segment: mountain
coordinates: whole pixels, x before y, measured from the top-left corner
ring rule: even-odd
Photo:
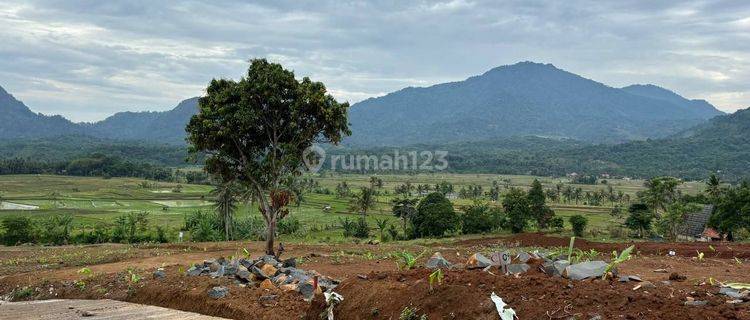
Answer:
[[[162,112],[124,112],[118,113],[100,122],[84,125],[98,136],[120,140],[133,140],[173,144],[185,144],[185,128],[190,119],[198,110],[198,98],[196,97],[182,101],[173,110]]]
[[[74,123],[60,116],[49,116],[34,113],[25,105],[0,87],[0,140],[11,140],[60,137],[71,137],[80,138],[86,136],[116,140],[129,140],[180,145],[185,143],[185,128],[191,116],[197,113],[198,98],[190,98],[179,103],[174,109],[163,112],[122,112],[95,123]]]
[[[595,142],[619,142],[664,137],[693,126],[722,113],[708,103],[688,100],[657,86],[635,86],[617,89],[557,68],[550,64],[522,62],[517,64],[495,68],[479,76],[471,77],[463,81],[440,84],[423,88],[409,87],[381,97],[368,99],[352,106],[350,110],[350,119],[353,135],[345,141],[349,144],[378,146],[474,141],[499,137],[531,135],[572,139]]]
[[[85,132],[82,128],[60,116],[48,116],[32,112],[28,107],[8,93],[0,86],[0,139],[38,138],[43,137],[50,137],[62,135],[79,134]]]

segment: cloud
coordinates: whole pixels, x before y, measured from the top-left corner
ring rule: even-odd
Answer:
[[[245,73],[248,58],[266,57],[294,70],[296,74],[324,82],[336,98],[354,102],[410,86],[425,86],[441,82],[461,80],[497,66],[527,60],[545,62],[615,87],[636,83],[656,83],[691,98],[705,98],[727,112],[750,105],[750,5],[745,1],[636,2],[534,1],[447,0],[410,2],[360,1],[243,1],[239,0],[199,1],[72,1],[6,0],[0,12],[0,85],[39,112],[62,115],[80,121],[93,121],[122,110],[167,110],[184,98],[199,95],[212,77],[238,78]]]

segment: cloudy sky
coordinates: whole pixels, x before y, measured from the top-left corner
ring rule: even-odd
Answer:
[[[472,0],[430,1],[241,1],[237,0],[189,1],[128,0],[118,1],[81,0],[71,1],[0,0],[0,85],[35,110],[47,114],[61,114],[75,121],[97,121],[117,111],[168,110],[185,98],[200,95],[209,80],[216,77],[239,78],[246,70],[248,58],[263,57],[281,63],[300,75],[323,81],[337,98],[354,102],[409,86],[423,86],[466,78],[497,66],[528,60],[547,63],[615,87],[636,83],[651,83],[666,87],[690,98],[704,98],[726,112],[750,106],[750,1],[728,1],[494,1]]]

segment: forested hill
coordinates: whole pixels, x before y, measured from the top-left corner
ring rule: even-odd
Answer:
[[[408,88],[377,98],[368,99],[352,106],[350,113],[353,135],[345,142],[357,146],[369,146],[408,145],[418,143],[434,144],[467,141],[477,141],[499,137],[531,135],[573,139],[594,142],[617,142],[669,136],[723,113],[704,101],[686,99],[668,90],[651,85],[614,88],[557,68],[550,64],[524,62],[495,68],[481,75],[457,82],[440,84],[424,88]]]
[[[688,136],[680,136],[642,141],[636,141],[615,145],[590,145],[566,141],[530,137],[522,138],[500,138],[469,144],[458,143],[440,146],[423,146],[422,149],[429,150],[437,149],[448,150],[451,170],[461,172],[482,172],[551,175],[564,175],[572,172],[596,175],[606,173],[622,176],[639,177],[649,177],[667,175],[690,179],[703,179],[714,173],[719,174],[724,180],[735,181],[744,178],[750,179],[750,108],[732,114],[716,117],[706,124],[691,130]]]
[[[27,106],[0,87],[0,139],[13,139],[26,138],[49,137],[74,134],[80,134],[84,133],[84,129],[60,116],[47,116],[32,112]]]
[[[185,145],[185,127],[190,118],[197,113],[197,98],[193,98],[182,101],[178,106],[171,110],[162,112],[124,112],[118,113],[102,121],[94,123],[74,123],[60,116],[48,116],[32,112],[28,107],[0,87],[0,140],[9,140],[66,137],[71,138],[90,137],[128,141],[139,141],[152,143],[181,145]]]
[[[191,117],[197,113],[198,109],[198,97],[181,101],[174,109],[163,112],[126,112],[118,113],[102,121],[92,124],[85,125],[94,133],[99,136],[111,139],[128,140],[134,140],[158,143],[163,143],[179,145],[185,144],[185,128]]]

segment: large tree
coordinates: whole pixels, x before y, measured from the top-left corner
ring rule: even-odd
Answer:
[[[543,187],[539,180],[535,179],[532,184],[531,188],[528,192],[528,198],[531,214],[536,221],[539,229],[546,229],[549,220],[553,218],[555,214],[553,210],[546,205],[546,196]]]
[[[664,212],[681,196],[677,186],[682,185],[682,181],[673,177],[656,177],[646,181],[644,185],[646,189],[638,193],[639,198],[653,209],[655,214],[659,217],[659,211]]]
[[[325,85],[305,77],[299,82],[292,72],[275,63],[270,63],[264,59],[253,59],[246,76],[237,81],[225,79],[213,79],[206,90],[206,95],[199,100],[199,113],[191,118],[187,128],[191,154],[205,153],[206,157],[205,170],[221,179],[225,183],[237,183],[244,186],[258,205],[267,227],[266,253],[273,255],[276,224],[290,212],[285,208],[293,197],[288,187],[290,181],[301,174],[306,150],[316,142],[337,144],[345,136],[350,134],[347,118],[348,103],[338,103],[326,90]]]

